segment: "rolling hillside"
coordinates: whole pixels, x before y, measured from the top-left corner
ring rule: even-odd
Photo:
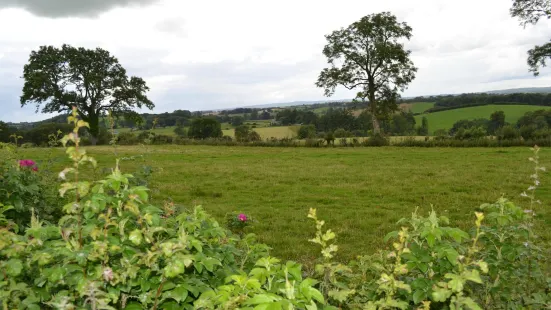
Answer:
[[[470,107],[426,114],[415,116],[417,124],[421,124],[421,120],[423,116],[427,117],[429,124],[429,129],[431,133],[439,129],[450,129],[453,125],[456,122],[463,119],[471,119],[484,118],[488,119],[493,112],[498,111],[504,111],[506,117],[506,121],[510,123],[514,123],[527,112],[536,110],[549,109],[550,107],[523,105],[488,105],[486,106]]]

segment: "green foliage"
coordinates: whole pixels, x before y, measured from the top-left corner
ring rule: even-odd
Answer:
[[[118,160],[109,175],[98,181],[89,180],[83,173],[85,165],[96,166],[96,161],[81,148],[81,138],[77,132],[88,123],[78,120],[76,108],[68,119],[76,128],[61,140],[72,164],[58,175],[65,181],[59,188],[59,195],[69,200],[63,207],[65,214],[56,225],[46,224],[33,214],[29,228],[22,234],[16,234],[17,225],[5,215],[13,208],[0,204],[0,268],[3,272],[3,279],[0,283],[0,301],[5,309],[75,309],[336,309],[482,309],[525,308],[549,305],[547,278],[547,249],[533,231],[538,201],[534,195],[540,184],[540,173],[546,169],[541,166],[537,146],[530,161],[534,163],[531,186],[521,196],[530,198],[530,209],[523,210],[503,197],[493,204],[483,204],[476,210],[474,225],[470,231],[451,226],[447,217],[437,215],[433,209],[425,218],[415,211],[410,218],[398,221],[402,226],[399,231],[389,233],[385,239],[393,241],[390,249],[384,249],[371,256],[361,256],[347,264],[334,261],[338,249],[335,232],[324,230],[325,222],[318,218],[315,208],[307,215],[315,222],[316,230],[311,242],[320,246],[321,254],[312,272],[303,272],[302,266],[292,261],[282,261],[269,255],[267,246],[256,242],[254,235],[244,235],[243,230],[249,223],[250,217],[240,213],[229,213],[226,224],[239,234],[234,235],[222,227],[199,206],[189,210],[179,210],[171,203],[159,207],[150,202],[148,187],[131,185],[132,175],[121,173]],[[22,165],[33,167],[29,161]]]
[[[518,18],[525,27],[528,24],[537,24],[541,18],[546,19],[551,18],[551,2],[547,0],[514,0],[513,5],[510,11],[511,15]],[[546,62],[551,55],[551,43],[547,43],[541,46],[535,46],[533,49],[529,50],[528,64],[532,73],[538,77],[540,68],[546,66]]]
[[[222,136],[221,124],[217,120],[213,118],[204,118],[200,117],[202,118],[197,118],[193,119],[188,132],[188,135],[190,138],[197,139],[218,138]]]
[[[542,106],[513,104],[507,105],[491,104],[489,105],[470,107],[464,107],[448,111],[434,112],[415,116],[417,123],[421,123],[423,116],[427,118],[430,125],[430,132],[435,133],[433,132],[439,129],[443,129],[450,130],[456,122],[463,120],[468,120],[472,121],[481,119],[485,119],[488,123],[491,114],[497,111],[503,111],[505,115],[505,122],[507,123],[514,124],[528,112],[542,110]],[[549,98],[551,105],[551,94]],[[527,96],[531,94],[522,94]],[[461,96],[456,97],[461,98]]]
[[[388,139],[383,135],[379,133],[378,134],[374,134],[369,137],[364,143],[367,146],[379,147],[384,146],[388,146],[390,143]]]
[[[243,125],[244,121],[245,121],[244,117],[240,116],[235,116],[231,118],[231,122],[232,126],[236,127],[239,126]]]
[[[310,124],[311,125],[303,125],[299,128],[298,133],[298,138],[301,139],[311,139],[315,137],[316,135],[316,128],[314,125]]]
[[[487,131],[482,127],[472,127],[468,128],[460,127],[455,133],[454,138],[458,140],[472,140],[483,139],[487,135]]]
[[[327,132],[326,134],[325,132],[324,138],[328,146],[329,145],[334,144],[335,137],[333,132]]]
[[[245,214],[241,212],[233,212],[226,214],[225,219],[226,225],[229,230],[240,235],[244,235],[244,229],[247,227],[251,226],[254,221],[252,217]]]
[[[505,113],[502,111],[496,111],[490,115],[490,121],[488,124],[488,129],[487,129],[489,134],[495,134],[498,130],[506,125],[505,118]]]
[[[176,126],[175,130],[174,128],[174,134],[175,132],[176,136],[186,138],[188,134],[184,127],[182,126]]]
[[[326,36],[327,44],[322,51],[331,67],[323,69],[318,78],[316,86],[323,88],[326,96],[331,96],[339,85],[351,90],[358,89],[357,98],[368,99],[369,103],[368,108],[374,117],[372,118],[374,131],[379,132],[379,119],[384,119],[398,109],[397,100],[400,94],[415,77],[417,69],[410,59],[410,50],[405,50],[401,40],[409,40],[412,35],[412,28],[403,22],[399,23],[395,16],[388,12],[367,15],[345,28],[337,30]]]
[[[236,126],[234,135],[235,137],[237,142],[251,142],[260,141],[261,139],[260,135],[254,130],[253,130],[247,125],[241,125],[237,127]]]
[[[499,140],[512,140],[519,139],[521,135],[521,132],[516,128],[510,125],[508,125],[498,129],[495,133],[495,134]]]
[[[340,129],[335,130],[334,134],[335,138],[345,138],[352,137],[352,133],[342,128],[338,128]]]
[[[417,130],[417,134],[421,136],[425,136],[429,135],[429,129],[428,120],[427,118],[423,116],[422,119],[421,125]]]
[[[25,81],[21,98],[21,105],[37,104],[37,112],[39,105],[44,104],[41,112],[46,113],[71,111],[73,105],[77,105],[79,116],[90,124],[89,129],[93,145],[99,134],[99,117],[109,109],[116,115],[125,115],[128,119],[137,115],[131,109],[145,107],[151,109],[155,106],[144,94],[149,90],[144,80],[138,77],[128,77],[125,69],[121,66],[116,58],[110,55],[108,51],[98,48],[94,50],[82,48],[77,48],[64,44],[60,49],[53,46],[42,46],[36,51],[32,51],[29,57],[29,62],[24,67],[23,77]]]
[[[0,150],[2,162],[0,165],[0,201],[12,207],[6,211],[5,216],[23,229],[29,224],[32,211],[45,220],[55,222],[61,217],[61,210],[58,206],[59,201],[51,191],[57,183],[47,175],[46,167],[38,165],[35,161],[18,159],[18,154],[15,148],[4,147]]]

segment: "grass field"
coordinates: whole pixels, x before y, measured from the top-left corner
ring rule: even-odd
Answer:
[[[423,116],[427,117],[429,124],[429,129],[431,133],[439,129],[445,129],[447,130],[451,128],[455,122],[465,119],[489,118],[492,113],[496,111],[504,111],[507,122],[514,123],[527,112],[537,110],[548,109],[548,107],[523,105],[489,105],[485,106],[482,106],[457,109],[415,116],[416,122],[417,124],[421,124],[421,120]]]
[[[299,126],[279,126],[275,127],[254,128],[253,130],[259,133],[259,134],[263,140],[273,137],[280,139],[283,138],[291,138],[296,136],[298,131]],[[228,130],[223,130],[223,134],[229,136],[234,137],[235,133],[235,129],[230,129]]]
[[[410,111],[413,113],[422,113],[429,109],[434,107],[435,103],[431,102],[419,102],[415,103],[401,104],[402,109],[407,110],[405,111]]]
[[[531,153],[528,148],[485,149],[421,148],[347,148],[331,149],[192,146],[151,146],[145,153],[146,163],[158,169],[152,176],[153,198],[159,203],[170,197],[176,202],[187,207],[199,204],[220,220],[230,211],[243,211],[258,221],[252,231],[273,248],[273,255],[307,262],[317,255],[317,249],[307,241],[315,233],[312,224],[306,217],[309,208],[317,208],[319,216],[327,221],[327,226],[337,233],[341,259],[360,254],[368,254],[383,246],[383,236],[397,227],[394,222],[403,217],[409,217],[418,205],[423,214],[433,207],[439,214],[449,216],[453,224],[462,227],[470,225],[475,208],[484,202],[493,202],[503,194],[524,206],[528,204],[518,195],[528,187],[532,166],[527,160]],[[543,186],[538,194],[543,203],[536,211],[549,223],[551,219],[549,208],[551,200],[551,175],[543,175],[542,181]],[[111,147],[88,147],[88,153],[97,158],[101,167],[112,167],[115,162]],[[21,156],[36,159],[46,156],[47,149],[21,149]],[[143,154],[143,147],[118,147],[119,156]],[[544,148],[541,153],[543,164],[551,168],[551,152]],[[124,161],[120,164],[124,171],[131,172],[140,162]],[[542,231],[546,240],[551,239],[551,230]],[[62,155],[63,150],[59,149],[56,154]]]

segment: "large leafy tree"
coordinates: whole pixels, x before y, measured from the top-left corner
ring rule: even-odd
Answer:
[[[42,46],[36,51],[31,52],[28,63],[24,67],[23,77],[25,81],[21,98],[21,105],[36,104],[37,112],[42,108],[42,113],[65,112],[69,111],[76,105],[80,117],[89,123],[92,140],[94,144],[99,134],[99,118],[109,110],[116,116],[123,115],[127,118],[134,118],[138,115],[132,109],[145,107],[152,109],[155,105],[147,98],[146,93],[149,89],[143,79],[138,77],[128,77],[125,69],[120,65],[118,60],[107,51],[100,48],[93,49],[77,48],[65,44],[60,49],[53,46]]]
[[[337,86],[342,86],[350,90],[358,90],[357,97],[363,100],[368,99],[368,108],[372,115],[373,129],[376,134],[380,131],[379,120],[387,117],[398,109],[397,101],[400,97],[399,93],[405,90],[410,82],[415,78],[416,68],[410,58],[410,51],[404,48],[403,41],[412,38],[412,28],[403,22],[398,22],[396,17],[388,12],[383,12],[366,16],[347,27],[337,30],[326,36],[327,43],[322,51],[330,66],[321,72],[316,83],[318,87],[324,88],[326,97],[333,95]]]
[[[510,10],[511,15],[517,18],[521,21],[521,25],[525,26],[529,24],[537,24],[540,19],[551,19],[551,0],[513,0],[513,5]],[[551,41],[542,45],[537,45],[532,49],[528,51],[528,64],[531,72],[533,72],[535,76],[539,75],[539,71],[541,67],[545,67],[548,58],[551,58]]]
[[[221,125],[216,119],[212,118],[207,118],[199,117],[192,120],[188,133],[188,136],[194,139],[219,138],[223,136],[223,133],[221,129]]]

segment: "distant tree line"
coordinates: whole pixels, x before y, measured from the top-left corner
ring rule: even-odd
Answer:
[[[369,135],[373,130],[372,114],[367,110],[363,110],[360,114],[355,115],[355,110],[344,108],[330,108],[320,115],[316,114],[311,111],[306,111],[295,109],[287,109],[279,112],[276,116],[276,120],[283,125],[302,125],[298,135],[300,139],[319,137],[324,137],[329,133],[334,134],[336,138],[356,136],[357,137],[364,137]],[[389,135],[403,136],[406,135],[428,135],[428,122],[426,117],[420,127],[416,125],[416,120],[411,112],[400,111],[383,119],[379,120],[381,131]]]
[[[460,140],[467,139],[476,139],[488,136],[494,136],[501,140],[513,140],[517,139],[534,140],[551,138],[551,110],[538,110],[525,113],[516,123],[510,124],[505,121],[505,113],[502,111],[497,111],[492,114],[489,119],[460,120],[456,122],[448,132],[442,130],[435,132],[435,135],[441,137],[449,134],[455,138]]]

